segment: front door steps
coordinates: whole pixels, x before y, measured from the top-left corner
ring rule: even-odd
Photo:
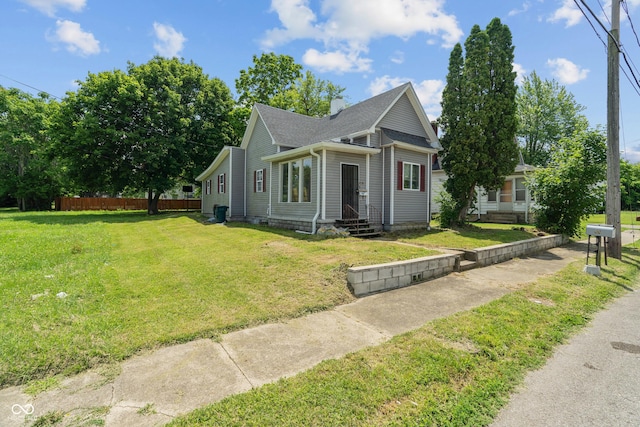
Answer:
[[[381,231],[375,227],[366,219],[352,218],[354,219],[340,219],[335,221],[335,226],[338,228],[343,228],[347,230],[351,236],[358,237],[377,237],[381,235]]]

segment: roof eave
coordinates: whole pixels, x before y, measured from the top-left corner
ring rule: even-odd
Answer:
[[[216,157],[206,170],[196,177],[195,180],[201,182],[215,170],[230,153],[232,147],[228,146],[225,146]]]
[[[283,161],[299,157],[312,151],[320,151],[324,150],[355,154],[378,154],[381,150],[377,148],[367,147],[356,145],[340,143],[328,141],[323,141],[306,146],[267,156],[262,157],[261,160],[269,162]]]
[[[390,144],[386,144],[382,147],[386,147],[395,146],[407,150],[427,154],[436,154],[441,149],[437,148],[422,147],[404,142],[400,141],[393,140]]]

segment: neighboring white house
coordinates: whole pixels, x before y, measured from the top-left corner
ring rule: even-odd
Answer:
[[[228,206],[228,220],[266,223],[272,226],[315,233],[322,225],[331,225],[338,221],[366,220],[381,225],[384,231],[429,226],[430,214],[432,157],[441,149],[437,136],[411,84],[408,83],[349,107],[339,103],[332,103],[332,114],[322,118],[314,118],[260,104],[254,106],[240,147],[224,147],[208,168],[196,178],[202,182],[202,213],[213,214],[215,205]]]
[[[532,213],[533,200],[529,190],[525,185],[526,175],[535,170],[534,166],[525,164],[521,155],[520,160],[513,173],[506,177],[504,184],[500,190],[487,191],[482,188],[476,188],[478,196],[477,201],[469,212],[469,216],[475,216],[479,221],[513,223],[532,223]],[[435,157],[432,174],[433,181],[432,192],[433,197],[432,206],[432,212],[437,214],[440,210],[438,195],[442,192],[447,176],[440,166],[437,158]]]

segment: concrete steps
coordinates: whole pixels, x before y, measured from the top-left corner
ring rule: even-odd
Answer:
[[[346,219],[336,220],[335,225],[339,228],[344,228],[348,230],[351,236],[364,238],[367,237],[377,237],[381,235],[381,232],[371,225],[367,219],[353,218],[355,219]]]

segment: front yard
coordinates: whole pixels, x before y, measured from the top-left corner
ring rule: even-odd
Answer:
[[[328,308],[353,299],[345,285],[345,267],[423,256],[428,252],[420,248],[351,239],[318,240],[310,236],[245,226],[204,225],[197,214],[166,214],[151,218],[143,213],[115,212],[49,213],[23,213],[2,210],[0,217],[0,352],[0,385],[19,383],[60,373],[73,373],[101,363],[121,360],[141,349],[204,337],[214,337],[221,332]]]
[[[448,242],[447,247],[481,246],[529,238],[531,232],[518,230],[482,231],[484,238],[452,231],[438,231],[391,236],[395,241],[362,240],[353,238],[324,240],[296,233],[240,224],[221,225],[204,223],[197,213],[164,214],[153,218],[139,212],[61,212],[27,213],[4,210],[0,212],[0,355],[0,387],[65,374],[72,374],[100,364],[120,361],[141,350],[204,337],[214,337],[228,331],[326,309],[353,300],[345,281],[347,267],[402,260],[434,254],[432,241]]]

